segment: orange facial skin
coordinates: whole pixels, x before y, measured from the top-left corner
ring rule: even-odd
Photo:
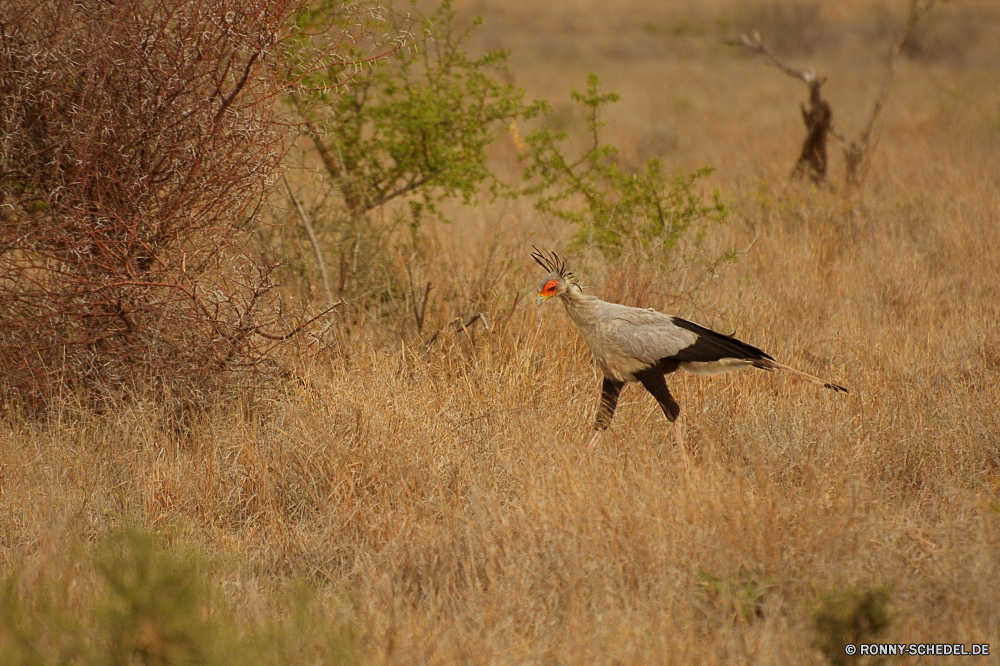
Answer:
[[[540,305],[544,301],[553,296],[558,292],[558,280],[552,279],[545,283],[541,290],[539,291],[535,302]]]

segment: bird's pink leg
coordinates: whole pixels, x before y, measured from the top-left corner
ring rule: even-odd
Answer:
[[[674,432],[678,447],[681,455],[682,461],[685,471],[689,470],[690,467],[683,441],[681,426],[679,420],[674,420]]]
[[[597,445],[603,433],[603,430],[596,430],[589,443],[588,451],[592,451]]]

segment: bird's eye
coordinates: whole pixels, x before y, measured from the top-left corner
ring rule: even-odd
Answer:
[[[552,293],[556,291],[558,287],[558,281],[552,280],[546,284],[544,288],[543,293]]]

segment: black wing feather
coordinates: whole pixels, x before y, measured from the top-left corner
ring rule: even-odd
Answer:
[[[697,338],[693,344],[679,351],[670,359],[679,362],[712,362],[730,358],[752,361],[775,361],[772,357],[763,351],[728,335],[722,334],[675,316],[670,317],[674,324],[696,334]],[[772,369],[766,364],[761,364],[757,367]]]

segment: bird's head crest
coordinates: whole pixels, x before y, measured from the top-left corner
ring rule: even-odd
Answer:
[[[551,273],[557,273],[562,279],[575,284],[576,280],[574,275],[567,270],[565,260],[560,258],[554,251],[544,252],[533,246],[534,252],[530,255],[540,266]]]

